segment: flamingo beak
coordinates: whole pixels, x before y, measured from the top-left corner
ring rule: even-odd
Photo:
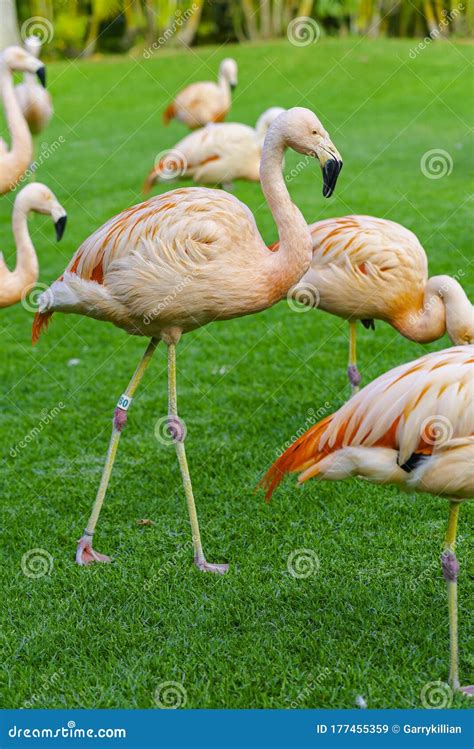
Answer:
[[[337,181],[339,175],[343,165],[342,160],[338,160],[334,158],[329,158],[322,167],[323,179],[323,196],[328,198],[333,194]]]
[[[45,89],[46,87],[46,69],[44,65],[42,65],[36,72],[38,78],[41,84]]]
[[[64,233],[66,227],[67,219],[67,215],[63,215],[56,221],[54,225],[55,225],[56,237],[57,241],[60,241]]]

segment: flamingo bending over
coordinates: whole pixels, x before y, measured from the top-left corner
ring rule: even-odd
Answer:
[[[174,118],[180,121],[192,130],[213,122],[220,122],[224,120],[231,107],[231,91],[236,87],[238,80],[238,69],[236,61],[232,58],[225,58],[220,63],[217,83],[208,81],[194,83],[187,86],[178,93],[172,103],[168,106],[163,115],[163,121],[166,126]]]
[[[279,107],[273,107],[266,110],[259,118],[254,128],[238,123],[212,123],[189,134],[175,145],[172,150],[157,162],[145,181],[143,188],[144,194],[148,194],[155,182],[173,179],[193,179],[196,183],[220,185],[230,190],[233,179],[245,179],[251,181],[259,181],[259,168],[264,139],[268,129],[275,118],[285,110]]]
[[[359,476],[377,484],[394,483],[409,491],[427,492],[450,499],[449,519],[444,549],[441,559],[443,575],[447,583],[450,635],[450,666],[449,683],[453,689],[474,696],[474,686],[460,688],[458,673],[457,585],[459,565],[455,555],[456,532],[460,502],[474,497],[474,346],[467,345],[429,354],[409,363],[397,367],[379,377],[355,395],[341,408],[312,427],[289,447],[274,463],[261,481],[268,500],[286,472],[301,472],[297,480],[301,483],[310,478],[321,480],[341,480],[353,476]]]
[[[311,256],[311,240],[306,221],[291,200],[282,173],[282,160],[286,147],[318,157],[323,173],[324,183],[323,194],[328,198],[332,193],[342,164],[338,153],[317,117],[307,109],[295,108],[281,114],[273,123],[266,136],[261,164],[262,188],[278,228],[281,244],[278,252],[271,252],[262,240],[251,211],[235,197],[219,190],[188,188],[168,192],[126,210],[102,226],[79,247],[63,275],[41,296],[33,327],[34,343],[53,311],[74,312],[110,322],[132,334],[152,337],[148,347],[114,413],[111,441],[103,475],[88,525],[78,545],[76,559],[79,564],[110,560],[92,549],[92,538],[108,484],[120,436],[125,424],[131,399],[160,340],[168,346],[168,393],[169,409],[168,428],[174,440],[191,522],[195,563],[200,570],[224,573],[228,565],[210,565],[204,557],[192,488],[184,446],[185,430],[178,415],[176,385],[176,346],[182,334],[214,321],[234,318],[263,310],[280,300],[308,267]]]
[[[425,251],[414,233],[396,222],[363,215],[351,215],[318,221],[310,225],[313,247],[313,258],[309,269],[291,290],[289,296],[305,305],[315,307],[349,320],[349,358],[348,375],[353,393],[357,391],[361,379],[356,360],[356,321],[360,320],[366,327],[374,327],[375,318],[387,322],[408,339],[421,343],[433,342],[447,332],[454,345],[474,344],[474,309],[460,283],[446,274],[428,278],[428,263]]]
[[[27,216],[31,212],[50,215],[55,225],[57,241],[61,239],[66,225],[67,215],[54,194],[48,187],[40,183],[31,183],[23,188],[16,196],[13,209],[12,220],[12,229],[16,247],[16,264],[13,271],[9,271],[0,251],[0,307],[7,307],[20,301],[29,290],[33,287],[37,280],[39,271],[38,260],[28,229]]]
[[[44,87],[46,76],[44,64],[19,46],[11,46],[0,52],[0,94],[2,98],[9,131],[11,136],[11,147],[9,151],[6,143],[0,137],[0,195],[12,191],[30,165],[33,157],[33,150],[32,137],[27,123],[24,117],[14,91],[13,76],[14,71],[36,74]]]
[[[33,135],[39,134],[48,124],[53,114],[53,109],[51,96],[45,88],[37,84],[33,73],[24,73],[24,81],[15,87],[15,94],[19,103],[21,110],[30,130]],[[27,52],[34,57],[39,58],[42,46],[41,41],[37,36],[31,36],[25,39],[24,45]]]

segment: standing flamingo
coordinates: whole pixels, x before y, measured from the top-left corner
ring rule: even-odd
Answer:
[[[27,218],[30,211],[50,215],[55,225],[57,241],[60,240],[64,232],[67,216],[66,212],[48,187],[40,183],[31,183],[23,188],[16,196],[14,204],[12,219],[12,227],[16,248],[16,264],[13,271],[9,271],[0,251],[0,307],[6,307],[18,303],[37,281],[39,271],[38,260],[28,229]]]
[[[101,227],[79,247],[63,275],[41,296],[33,327],[34,343],[53,311],[74,312],[110,322],[132,334],[152,337],[148,347],[115,411],[108,455],[90,520],[78,546],[76,559],[79,564],[110,560],[92,549],[92,539],[109,480],[118,444],[131,400],[159,341],[163,340],[168,348],[168,370],[169,430],[174,439],[191,521],[195,563],[200,570],[224,573],[228,566],[208,564],[203,553],[194,499],[184,446],[185,430],[177,412],[176,371],[176,346],[182,334],[216,320],[224,320],[249,314],[265,309],[280,300],[308,267],[311,256],[311,240],[306,221],[291,200],[282,175],[282,160],[286,146],[318,158],[323,172],[324,182],[323,194],[328,198],[332,193],[342,164],[338,153],[317,117],[307,109],[295,108],[281,114],[270,127],[265,141],[261,165],[262,188],[278,228],[281,244],[279,252],[272,252],[264,244],[250,210],[235,197],[219,190],[188,188],[168,192],[124,211]]]
[[[35,135],[40,133],[47,125],[52,117],[53,111],[51,96],[47,90],[36,83],[34,74],[28,72],[24,74],[24,81],[15,87],[15,93],[24,117],[32,134]],[[30,36],[25,40],[24,45],[27,53],[39,59],[42,45],[40,39],[35,36]]]
[[[443,574],[447,583],[450,633],[450,669],[449,682],[452,688],[473,696],[474,686],[460,688],[458,673],[457,585],[459,565],[455,555],[456,532],[460,502],[474,497],[474,345],[432,353],[393,369],[374,380],[337,411],[313,426],[290,446],[273,464],[262,480],[268,500],[285,473],[300,471],[299,483],[313,477],[319,480],[340,480],[357,475],[377,484],[394,483],[409,491],[419,491],[450,498],[449,518],[444,550],[441,558]]]
[[[0,137],[0,195],[12,191],[32,162],[33,154],[32,136],[15,94],[13,83],[13,71],[36,74],[44,87],[46,78],[45,68],[41,61],[20,47],[12,46],[7,48],[0,53],[0,92],[11,137],[11,147],[9,151],[6,143]]]
[[[348,375],[353,393],[357,391],[361,379],[356,360],[356,321],[361,320],[365,327],[374,327],[374,318],[387,322],[408,339],[421,343],[433,342],[447,332],[454,345],[474,343],[474,309],[458,280],[446,275],[428,277],[428,263],[425,251],[414,233],[394,222],[369,216],[350,215],[344,217],[327,219],[310,225],[313,244],[313,258],[309,269],[289,293],[293,299],[349,320],[349,358]]]
[[[212,123],[191,133],[181,140],[168,152],[158,160],[146,179],[143,188],[144,195],[148,193],[155,182],[173,179],[193,179],[196,183],[218,185],[231,189],[233,179],[245,179],[251,181],[259,181],[259,168],[264,139],[268,129],[275,118],[285,110],[279,107],[273,107],[266,110],[259,118],[254,128],[238,123]]]
[[[174,118],[182,122],[190,129],[196,129],[212,122],[220,122],[224,120],[231,107],[231,91],[236,87],[238,80],[238,70],[236,61],[232,58],[224,58],[220,64],[217,84],[209,81],[193,83],[187,86],[178,93],[172,103],[168,106],[163,115],[163,119],[165,126]]]

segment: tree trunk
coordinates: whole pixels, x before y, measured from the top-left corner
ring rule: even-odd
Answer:
[[[271,34],[271,15],[270,0],[260,0],[260,15],[261,33],[262,37],[266,39],[270,38]]]
[[[0,25],[0,50],[1,50],[10,45],[18,43],[19,39],[18,21],[17,17],[16,4],[13,0],[0,0],[0,16],[1,20]]]
[[[311,17],[312,12],[314,3],[314,0],[301,0],[298,9],[297,16],[300,17],[302,16],[307,17]]]
[[[439,30],[435,15],[431,4],[431,0],[423,0],[423,8],[426,21],[428,28],[429,33],[432,39],[436,39],[439,35]]]
[[[204,3],[204,0],[194,0],[192,7],[193,9],[183,27],[178,36],[178,41],[187,46],[191,45],[197,32],[200,21]],[[191,11],[190,7],[187,12]]]
[[[247,31],[249,37],[251,41],[258,39],[259,35],[258,33],[256,20],[255,9],[252,0],[242,0],[242,9],[244,14]]]

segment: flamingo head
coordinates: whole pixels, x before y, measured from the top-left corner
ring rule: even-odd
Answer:
[[[27,184],[18,194],[15,201],[15,207],[19,207],[26,213],[33,211],[40,214],[51,216],[55,227],[56,237],[58,241],[62,238],[66,226],[67,218],[67,213],[54,194],[46,185],[38,182]]]
[[[343,164],[341,156],[318,118],[311,110],[300,107],[294,107],[279,115],[269,130],[269,134],[274,128],[280,130],[285,145],[304,155],[317,158],[320,164],[323,176],[323,197],[331,197]]]
[[[45,67],[41,61],[21,47],[17,46],[9,46],[0,55],[0,64],[2,63],[12,72],[16,71],[26,73],[36,73],[42,85],[46,87],[46,74]]]

